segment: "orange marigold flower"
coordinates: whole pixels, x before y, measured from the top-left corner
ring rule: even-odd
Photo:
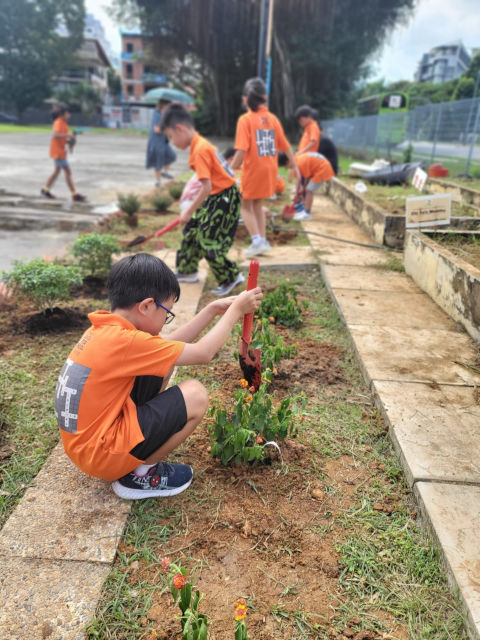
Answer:
[[[259,435],[256,439],[256,443],[259,444],[263,444],[263,440],[264,441],[262,437],[260,436]]]
[[[234,603],[235,616],[235,620],[238,621],[243,620],[243,618],[245,618],[247,612],[247,608],[245,599],[241,598]]]
[[[271,323],[275,323],[275,319],[276,321],[275,317],[271,316],[270,315],[269,320]]]
[[[173,578],[173,585],[175,589],[180,590],[184,588],[187,583],[187,579],[186,578],[183,574],[179,573],[180,574],[176,574]]]
[[[171,558],[167,557],[164,557],[161,562],[161,565],[163,570],[167,570],[169,567],[171,563]]]
[[[249,395],[245,397],[245,402],[250,403],[252,400],[253,399],[251,395]]]
[[[249,384],[247,380],[242,378],[240,381],[240,385],[242,388],[246,388],[250,385]]]

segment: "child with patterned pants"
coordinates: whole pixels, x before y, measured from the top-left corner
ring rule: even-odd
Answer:
[[[173,103],[165,110],[162,122],[162,127],[175,146],[181,149],[190,147],[189,164],[197,175],[202,187],[190,205],[180,213],[180,219],[185,225],[182,242],[176,258],[177,278],[180,282],[195,282],[198,278],[198,263],[204,256],[219,285],[211,291],[218,296],[228,295],[234,288],[244,282],[244,277],[235,263],[226,256],[232,244],[238,224],[240,205],[240,195],[236,185],[233,171],[214,145],[198,134],[191,115],[182,105]]]

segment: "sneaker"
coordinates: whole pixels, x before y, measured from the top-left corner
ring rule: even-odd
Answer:
[[[116,495],[122,498],[134,500],[155,497],[166,497],[175,495],[185,490],[191,484],[193,477],[193,470],[189,465],[181,464],[174,464],[163,462],[159,462],[151,467],[145,475],[141,476],[137,476],[133,471],[112,483],[112,488]]]
[[[171,174],[170,174],[167,172],[162,171],[161,174],[164,178],[171,179],[172,179],[175,177]]]
[[[303,211],[304,209],[304,205],[302,201],[300,201],[293,205],[295,210],[298,211]]]
[[[261,240],[256,242],[252,242],[244,251],[244,257],[250,257],[266,253],[270,250],[270,246],[267,241],[266,243]]]
[[[79,193],[75,193],[77,194],[72,195],[72,200],[78,202],[82,202],[86,201],[87,197]]]
[[[55,199],[55,196],[51,193],[49,189],[43,188],[41,190],[41,194],[46,197],[50,199]]]
[[[221,297],[228,295],[235,287],[241,284],[245,281],[245,278],[241,272],[239,272],[238,276],[233,282],[226,284],[220,285],[210,291],[215,295]]]
[[[178,282],[193,283],[197,282],[199,279],[198,272],[196,272],[189,274],[181,273],[177,271],[174,272]]]
[[[299,211],[293,215],[293,220],[298,221],[304,221],[311,220],[313,216],[304,209],[303,211]]]

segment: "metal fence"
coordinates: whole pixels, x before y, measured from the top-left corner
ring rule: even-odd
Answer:
[[[360,151],[377,156],[381,155],[395,161],[400,161],[408,159],[421,160],[428,164],[435,162],[445,162],[454,170],[460,173],[480,175],[480,98],[466,100],[454,101],[418,106],[409,111],[370,116],[365,116],[324,121],[323,126],[326,135],[332,139],[338,147],[346,151]]]

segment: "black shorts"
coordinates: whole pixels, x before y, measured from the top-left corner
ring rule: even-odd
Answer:
[[[183,394],[178,386],[172,386],[159,394],[164,378],[153,376],[138,376],[135,381],[131,396],[137,407],[137,416],[140,428],[144,436],[144,440],[131,449],[130,453],[140,460],[145,460],[151,455],[176,433],[184,427],[187,421],[187,413]]]

